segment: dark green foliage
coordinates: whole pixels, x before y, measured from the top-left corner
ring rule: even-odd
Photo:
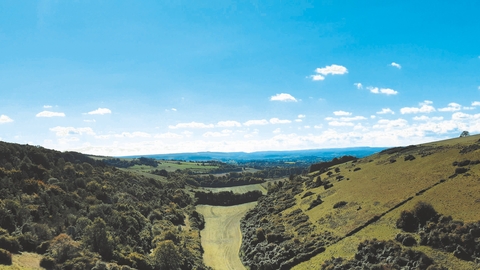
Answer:
[[[411,161],[415,160],[415,156],[414,156],[410,154],[404,157],[404,161]]]
[[[308,210],[310,210],[315,207],[321,204],[322,202],[323,204],[323,201],[320,196],[321,195],[317,195],[317,198],[311,202],[309,207]]]
[[[5,236],[0,236],[0,248],[3,249],[7,250],[10,252],[14,253],[18,253],[19,252],[21,247],[19,242],[16,237],[8,236],[3,235]]]
[[[55,269],[56,263],[55,264],[55,259],[51,257],[47,256],[46,256],[42,258],[40,262],[40,266],[46,269]]]
[[[425,202],[418,202],[414,207],[413,213],[414,215],[418,220],[420,225],[423,226],[429,221],[434,220],[438,217],[438,214],[431,204],[429,204]]]
[[[9,265],[13,264],[12,263],[12,254],[8,251],[4,249],[0,248],[0,264]]]
[[[419,226],[424,226],[430,221],[436,221],[438,218],[438,214],[431,204],[424,202],[418,202],[414,207],[413,211],[409,211],[405,210],[401,212],[400,216],[396,223],[397,227],[402,229],[408,232],[413,232],[419,229]]]
[[[32,251],[47,255],[43,263],[47,268],[72,269],[91,269],[100,258],[107,261],[120,259],[120,254],[126,255],[136,252],[147,258],[155,244],[152,233],[152,224],[158,220],[169,221],[167,227],[175,234],[179,246],[189,246],[181,250],[184,254],[189,252],[189,263],[194,268],[203,268],[201,249],[192,246],[199,245],[199,238],[188,239],[180,236],[183,232],[176,229],[177,225],[184,224],[185,214],[193,211],[193,200],[190,195],[182,191],[185,185],[184,179],[174,178],[164,182],[120,170],[106,165],[101,161],[94,160],[82,154],[73,152],[60,152],[33,146],[0,142],[0,228],[0,247],[11,252]],[[65,235],[63,244],[51,245],[53,236]],[[199,228],[203,226],[203,218],[199,215],[196,219]],[[53,264],[49,264],[49,258],[54,259]]]
[[[403,210],[401,213],[399,218],[396,223],[397,228],[400,228],[407,232],[413,232],[417,230],[418,228],[419,223],[417,219],[411,211]]]
[[[207,192],[195,192],[195,197],[197,200],[197,204],[221,205],[223,206],[234,205],[251,202],[256,201],[263,195],[261,191],[256,190],[254,191],[249,191],[245,193],[241,194],[234,193],[230,191],[224,191],[216,193],[211,192],[205,193]]]
[[[312,164],[309,169],[310,174],[312,172],[319,171],[323,173],[324,172],[330,167],[340,164],[350,161],[354,161],[358,159],[357,158],[353,156],[350,156],[346,155],[348,156],[343,156],[339,158],[335,158],[328,162],[323,162]]]
[[[324,262],[320,269],[329,270],[370,269],[402,269],[408,265],[416,265],[415,269],[426,269],[433,265],[434,261],[423,253],[409,249],[404,250],[397,244],[392,241],[378,241],[374,239],[365,241],[359,244],[357,251],[353,259],[349,260],[342,258],[333,258]]]
[[[343,207],[348,204],[347,203],[346,201],[340,201],[336,203],[333,205],[333,207],[334,209]]]

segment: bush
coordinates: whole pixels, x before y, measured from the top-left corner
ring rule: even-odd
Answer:
[[[54,269],[55,267],[55,259],[47,256],[48,257],[43,257],[40,262],[40,266],[46,269]]]
[[[6,250],[0,248],[0,264],[9,265],[13,264],[12,263],[12,256],[10,252]]]
[[[412,212],[405,210],[403,211],[402,211],[399,218],[396,223],[397,228],[400,228],[407,232],[413,232],[417,230],[418,228],[418,220],[417,220]]]
[[[8,252],[17,253],[20,251],[20,245],[17,239],[13,237],[9,236],[0,236],[0,249],[4,249],[10,251]]]
[[[413,211],[415,216],[418,220],[420,224],[420,225],[424,226],[428,221],[433,220],[438,217],[438,214],[431,204],[430,204],[423,202],[418,202],[415,206]]]
[[[348,203],[345,201],[340,201],[336,203],[335,203],[333,207],[334,209],[339,208],[340,208],[346,205]]]

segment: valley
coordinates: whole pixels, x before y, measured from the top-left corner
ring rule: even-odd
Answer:
[[[247,161],[237,164],[228,164],[216,161],[178,161],[143,158],[124,159],[86,156],[75,152],[61,152],[30,146],[0,143],[0,152],[3,158],[0,162],[0,254],[7,257],[1,269],[43,268],[50,269],[86,269],[98,266],[102,269],[217,269],[346,269],[358,266],[397,268],[407,266],[412,269],[477,269],[480,264],[480,214],[478,210],[480,188],[480,135],[475,135],[425,144],[391,148],[365,157],[343,156],[309,165],[287,161]]]

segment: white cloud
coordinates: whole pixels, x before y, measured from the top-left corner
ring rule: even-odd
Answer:
[[[337,116],[349,116],[353,114],[350,112],[348,112],[340,110],[341,111],[334,111],[333,114]]]
[[[363,89],[363,87],[362,83],[354,83],[354,84],[357,88],[358,89]]]
[[[300,118],[305,118],[306,116],[307,115],[300,114],[296,117],[298,118],[302,119]]]
[[[430,113],[436,111],[436,109],[430,104],[434,103],[428,100],[423,101],[425,102],[420,103],[420,106],[422,107],[405,107],[400,109],[401,114],[422,113]]]
[[[319,124],[321,125],[314,125],[314,128],[317,129],[322,129],[323,127],[323,125]],[[310,128],[310,126],[305,126],[305,128]]]
[[[137,132],[123,132],[120,134],[115,134],[115,137],[120,138],[149,138],[152,136],[149,133],[136,131]]]
[[[480,119],[480,114],[473,114],[475,115],[468,114],[461,112],[457,112],[453,114],[452,115],[452,120],[461,120],[476,119]]]
[[[480,106],[480,101],[475,101],[473,102],[472,102],[471,106]]]
[[[353,117],[339,117],[341,118],[327,117],[324,119],[327,121],[337,121],[348,122],[355,121],[364,120],[368,119],[363,116],[355,116]]]
[[[171,108],[172,111],[177,111],[177,109],[175,108]]]
[[[215,126],[212,124],[207,124],[195,122],[191,122],[189,123],[178,123],[178,124],[174,126],[170,125],[169,128],[171,129],[188,128],[212,128]]]
[[[379,114],[394,114],[394,110],[393,112],[390,108],[382,108],[382,110],[378,112],[375,113]]]
[[[399,69],[401,69],[401,65],[397,63],[393,62],[392,61],[391,66],[395,67]]]
[[[233,121],[227,120],[229,121],[219,121],[216,126],[219,127],[240,127],[242,126],[241,123],[237,122],[238,121]]]
[[[273,101],[293,102],[297,102],[297,98],[296,100],[292,95],[286,93],[282,93],[280,94],[276,94],[276,95],[271,97],[270,100]]]
[[[95,132],[89,127],[80,128],[68,127],[64,127],[56,126],[58,127],[51,128],[48,130],[55,132],[56,136],[63,137],[73,135],[84,135],[82,134],[91,135],[95,135]]]
[[[281,133],[281,129],[279,128],[276,129],[272,132],[275,134],[277,134]]]
[[[36,113],[36,117],[65,117],[65,114],[62,112],[43,111],[41,112],[37,114]]]
[[[369,89],[371,93],[377,94],[394,95],[398,94],[398,91],[388,88],[369,87],[368,88],[367,86],[368,91]]]
[[[462,109],[462,106],[460,104],[456,103],[450,103],[449,102],[448,107],[443,108],[439,108],[438,111],[445,112],[451,112],[458,111]]]
[[[400,118],[395,120],[382,119],[377,122],[378,123],[373,126],[374,129],[388,129],[386,130],[393,128],[402,128],[407,126],[408,125],[408,121]]]
[[[98,115],[111,114],[111,110],[107,108],[98,108],[97,110],[91,111],[86,114],[93,115]]]
[[[82,120],[85,122],[90,123],[94,123],[97,121],[94,119],[90,120]]]
[[[314,71],[317,73],[324,75],[330,75],[328,74],[337,75],[342,75],[346,73],[348,73],[348,71],[346,67],[340,65],[332,64],[334,65],[327,66],[323,68],[318,68]]]
[[[224,130],[220,132],[207,132],[203,134],[203,137],[226,137],[231,135],[232,133],[232,131],[230,130]]]
[[[334,126],[338,126],[336,127],[345,126],[354,126],[354,124],[350,122],[333,121],[332,121],[327,123],[329,124],[327,125]]]
[[[261,120],[249,120],[242,124],[246,126],[259,125],[267,125],[269,122],[267,120],[263,119]]]
[[[478,86],[478,90],[480,90],[480,86]]]
[[[157,138],[164,139],[179,139],[184,137],[182,135],[170,132],[166,132],[168,133],[158,134],[157,134],[153,137]]]
[[[311,75],[312,80],[316,81],[320,80],[324,80],[326,75],[342,75],[348,72],[347,68],[343,66],[334,64],[333,65],[327,66],[323,68],[316,68],[315,71],[318,74]]]
[[[326,78],[323,76],[318,74],[316,75],[312,75],[310,76],[314,82],[315,81],[323,80]]]
[[[287,124],[292,122],[289,120],[282,120],[278,118],[271,118],[269,122],[272,124]]]
[[[43,108],[48,109],[52,108],[52,106],[50,105],[44,105]]]
[[[423,115],[421,116],[417,116],[413,117],[413,120],[418,121],[440,121],[444,119],[443,117],[430,117]]]
[[[0,115],[0,124],[8,123],[10,122],[14,122],[12,121],[14,120],[9,117],[5,115]]]
[[[299,118],[294,120],[296,122],[302,122],[303,120]]]

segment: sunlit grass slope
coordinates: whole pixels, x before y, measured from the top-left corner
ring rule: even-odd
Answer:
[[[480,164],[463,166],[469,171],[455,175],[455,170],[460,167],[452,165],[456,162],[480,160],[480,136],[476,135],[386,151],[353,162],[349,162],[332,167],[330,177],[326,172],[320,175],[322,181],[328,180],[334,185],[325,191],[324,186],[305,190],[296,196],[296,205],[284,212],[290,212],[299,208],[307,214],[318,232],[329,231],[343,239],[326,248],[326,251],[295,267],[294,269],[317,269],[324,261],[332,257],[352,258],[359,243],[368,239],[391,240],[401,231],[395,227],[401,210],[410,210],[419,201],[429,202],[440,214],[450,215],[455,219],[467,222],[480,220]],[[414,247],[424,252],[442,264],[452,269],[475,269],[475,265],[470,262],[462,261],[450,254],[422,246]],[[324,202],[308,211],[310,204],[319,194]],[[380,217],[377,221],[352,234],[355,229],[365,224],[374,217]],[[346,206],[334,208],[335,203],[346,202]],[[306,192],[313,192],[313,195],[302,198]]]

